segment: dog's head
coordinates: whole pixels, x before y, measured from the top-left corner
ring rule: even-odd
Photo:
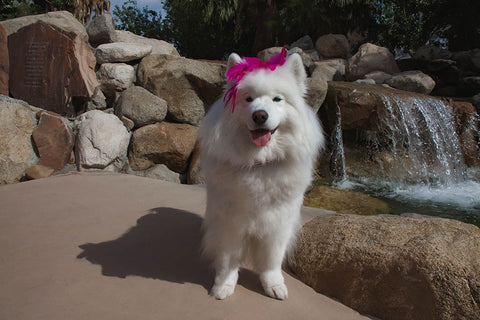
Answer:
[[[305,83],[306,75],[302,61],[298,54],[294,54],[286,58],[285,62],[281,65],[275,66],[274,71],[267,67],[255,69],[247,73],[238,84],[234,102],[236,106],[233,111],[242,123],[244,123],[250,134],[252,142],[258,147],[265,147],[275,135],[281,125],[286,125],[288,119],[295,110],[299,104],[303,104],[303,96],[305,92]],[[243,60],[236,54],[231,54],[228,61],[228,69],[242,63]]]
[[[304,97],[306,90],[306,74],[301,57],[297,54],[293,54],[287,57],[285,49],[281,54],[266,62],[253,58],[242,58],[235,54],[230,55],[227,67],[227,88],[223,100],[219,100],[206,117],[200,129],[200,135],[202,139],[202,153],[219,159],[226,160],[236,165],[249,167],[258,164],[263,164],[292,159],[306,158],[308,154],[314,154],[309,150],[317,148],[317,137],[320,133],[315,115],[304,101]]]

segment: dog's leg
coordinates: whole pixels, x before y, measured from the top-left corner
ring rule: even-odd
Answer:
[[[205,232],[203,241],[204,251],[212,260],[216,275],[210,294],[217,299],[224,299],[233,294],[238,278],[238,273],[242,252],[242,242],[241,235],[227,225],[223,224],[218,224],[214,221],[209,220],[205,225]]]
[[[255,268],[259,274],[262,285],[266,294],[271,297],[276,299],[283,300],[288,297],[288,291],[284,281],[281,268],[283,260],[289,240],[273,234],[255,240],[255,243],[252,251]]]
[[[239,260],[237,257],[233,257],[225,255],[222,257],[218,257],[215,262],[216,266],[215,268],[216,274],[214,284],[211,290],[210,294],[217,299],[224,299],[229,296],[233,294],[238,278]]]

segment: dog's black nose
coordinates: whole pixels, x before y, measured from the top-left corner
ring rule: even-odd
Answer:
[[[267,121],[268,117],[268,113],[266,111],[262,110],[257,110],[259,111],[255,111],[252,115],[252,118],[255,123],[259,125],[263,124]]]

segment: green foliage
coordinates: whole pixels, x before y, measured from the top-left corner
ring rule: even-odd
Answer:
[[[164,8],[166,12],[166,17],[164,21],[164,26],[167,38],[174,44],[179,52],[183,55],[192,58],[198,58],[215,59],[224,58],[227,53],[232,51],[236,48],[249,46],[250,42],[246,39],[236,39],[234,35],[235,26],[234,22],[233,11],[230,6],[234,5],[232,0],[219,1],[203,0],[168,0],[164,2]]]
[[[138,8],[136,0],[129,0],[124,2],[121,7],[116,5],[113,10],[114,19],[117,29],[130,31],[138,35],[139,35],[151,38],[161,39],[165,36],[163,28],[162,18],[160,13],[149,9],[148,6],[141,9]]]
[[[13,18],[41,13],[43,12],[42,8],[31,1],[27,0],[0,0],[0,21]]]
[[[73,0],[0,0],[0,21],[3,20],[30,15],[45,13],[50,11],[65,10],[73,11]]]
[[[143,36],[165,40],[174,44],[182,55],[193,58],[223,59],[232,51],[245,55],[255,55],[258,51],[268,47],[289,44],[304,35],[310,35],[314,40],[322,34],[355,32],[364,36],[366,41],[389,47],[392,51],[399,48],[411,53],[425,43],[440,43],[452,50],[467,50],[480,47],[480,0],[474,0],[162,0],[165,16],[147,7],[139,8],[136,0],[127,0],[121,7],[115,6],[113,13],[117,29],[127,30]],[[0,20],[57,10],[73,10],[73,0],[0,0]]]

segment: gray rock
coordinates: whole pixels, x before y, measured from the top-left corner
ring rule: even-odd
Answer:
[[[133,85],[135,78],[135,72],[134,68],[130,65],[123,63],[103,63],[100,67],[96,74],[97,78],[100,83],[102,91],[106,97],[114,101],[116,100],[118,94]]]
[[[414,59],[423,60],[447,59],[449,59],[452,57],[452,53],[447,50],[438,47],[430,44],[417,48],[413,57]]]
[[[309,50],[314,49],[314,46],[313,41],[309,35],[308,35],[301,37],[301,38],[294,42],[290,45],[291,48],[296,47],[298,47],[305,51],[305,50]]]
[[[205,115],[205,110],[209,108],[221,94],[223,90],[225,66],[221,64],[194,60],[167,55],[150,55],[142,59],[138,67],[137,73],[137,77],[139,85],[145,88],[157,96],[167,101],[168,107],[167,119],[176,122],[198,125],[200,121]]]
[[[402,90],[419,93],[426,94],[430,94],[435,86],[434,80],[429,76],[420,71],[407,71],[391,76],[393,77],[385,82],[385,83],[392,87]]]
[[[90,169],[104,169],[110,171],[120,171],[126,163],[127,157],[127,152],[130,139],[130,134],[117,116],[97,110],[93,110],[80,115],[75,122],[77,134],[75,149],[77,164],[79,170]]]
[[[332,59],[317,61],[312,64],[309,69],[312,78],[327,81],[336,81],[344,79],[346,69],[347,61],[344,59],[338,58],[336,59]]]
[[[140,36],[128,31],[122,30],[116,30],[116,41],[122,42],[135,43],[149,45],[152,47],[152,54],[166,54],[176,56],[180,56],[178,52],[175,47],[171,44],[165,41],[156,39],[148,38]]]
[[[349,59],[346,74],[347,81],[353,81],[364,78],[365,75],[374,71],[382,71],[389,74],[394,74],[400,72],[392,53],[386,48],[369,43],[366,43],[361,46],[356,54]]]
[[[328,34],[322,36],[318,38],[315,44],[315,47],[321,57],[325,58],[340,58],[347,59],[350,55],[350,45],[347,39],[344,35],[340,34]]]
[[[318,55],[314,55],[316,54],[311,52],[306,52],[299,47],[292,47],[292,48],[288,50],[287,55],[288,56],[293,54],[296,53],[300,55],[302,59],[303,64],[308,68],[310,67],[313,62],[314,61],[319,60]],[[267,61],[273,56],[276,54],[280,53],[283,47],[272,47],[263,50],[258,53],[257,56],[260,60]]]
[[[34,119],[34,115],[28,107],[14,102],[10,102],[5,100],[0,100],[0,184],[12,183],[17,182],[23,177],[25,169],[38,162],[38,158],[35,153],[32,145],[31,136],[36,124]]]
[[[272,47],[259,51],[261,52],[258,52],[257,56],[260,60],[267,61],[274,55],[281,52],[281,51],[283,47]]]
[[[95,46],[106,43],[116,42],[117,40],[115,29],[112,16],[108,13],[101,15],[97,15],[91,20],[86,29],[88,34],[90,43]]]
[[[305,98],[308,105],[312,107],[312,108],[315,113],[319,110],[323,103],[327,94],[328,89],[328,85],[327,81],[320,78],[314,77],[310,77],[312,78],[307,78],[307,93]]]
[[[102,44],[97,47],[95,51],[95,55],[98,64],[118,62],[127,62],[140,59],[152,52],[152,46],[145,44],[132,43],[120,42],[110,43]]]
[[[388,80],[392,78],[392,75],[382,71],[374,71],[365,75],[365,79],[373,79],[376,84],[382,84],[386,82]]]
[[[119,116],[124,116],[133,121],[135,128],[141,127],[145,125],[163,121],[165,119],[167,112],[167,102],[151,93],[147,90],[138,86],[133,86],[123,91],[116,103],[115,108],[115,113]]]
[[[303,281],[321,293],[338,300],[363,314],[367,314],[383,319],[480,319],[480,228],[454,220],[435,218],[385,216],[363,216],[340,214],[332,214],[315,218],[304,226],[294,253],[289,259],[289,263],[296,275]]]
[[[358,79],[353,82],[359,83],[368,84],[376,84],[376,83],[374,79],[364,78],[366,79]]]
[[[101,89],[101,86],[97,86],[94,90],[93,94],[90,101],[87,102],[86,111],[95,110],[95,109],[99,110],[103,110],[107,109],[107,105],[106,98]]]

